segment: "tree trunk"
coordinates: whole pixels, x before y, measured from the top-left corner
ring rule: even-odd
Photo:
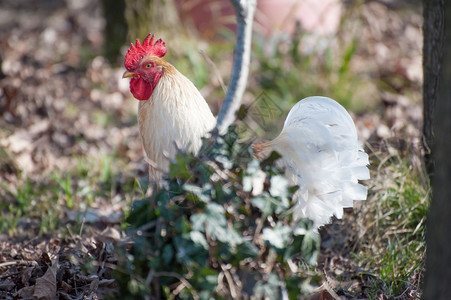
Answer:
[[[174,44],[174,40],[178,39],[183,33],[183,27],[180,22],[177,8],[174,0],[126,0],[126,5],[125,16],[128,27],[128,38],[132,41],[138,38],[142,39],[150,33],[156,34],[156,38],[163,38],[167,44],[171,45],[172,53],[178,44]]]
[[[435,173],[432,180],[433,195],[427,221],[427,249],[426,270],[423,295],[423,299],[450,299],[449,285],[451,281],[451,240],[450,236],[451,232],[451,139],[450,135],[451,131],[451,1],[446,1],[443,10],[435,13],[444,16],[445,26],[445,38],[443,56],[438,84],[436,108],[433,117],[431,132],[433,141],[432,150],[432,159],[435,163]],[[440,1],[430,1],[430,4],[438,2],[444,3]],[[426,104],[431,99],[424,99]],[[429,58],[425,58],[426,63]],[[426,83],[429,78],[425,78]]]
[[[444,30],[444,0],[423,0],[424,24],[423,28],[424,34],[423,63],[424,76],[423,95],[423,103],[424,107],[423,114],[424,118],[423,131],[423,143],[425,150],[425,161],[430,175],[433,175],[433,168],[434,164],[431,158],[431,148],[433,144],[434,134],[432,121],[434,116],[439,87],[439,78],[443,54]]]
[[[113,1],[107,0],[102,0],[104,15],[106,22],[104,33],[105,38],[104,47],[104,54],[107,59],[114,65],[119,64],[119,56],[122,61],[122,57],[120,57],[120,48],[126,44],[127,30],[127,26],[125,20],[125,0],[117,0]]]

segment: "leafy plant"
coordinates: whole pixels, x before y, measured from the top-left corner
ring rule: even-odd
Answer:
[[[294,220],[291,212],[289,200],[296,187],[289,187],[280,170],[275,167],[274,161],[264,161],[261,165],[252,155],[251,147],[245,143],[238,143],[239,137],[234,127],[225,136],[214,136],[205,140],[199,156],[179,153],[171,164],[166,186],[155,192],[149,197],[134,202],[132,210],[128,218],[133,244],[129,250],[122,246],[116,277],[120,286],[120,294],[125,299],[149,296],[172,299],[212,299],[247,298],[253,295],[277,299],[284,295],[298,295],[302,293],[304,281],[301,274],[310,265],[315,263],[319,247],[318,235],[312,233],[310,221],[304,220]]]

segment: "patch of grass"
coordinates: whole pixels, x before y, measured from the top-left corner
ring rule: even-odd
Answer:
[[[65,200],[66,207],[70,209],[74,208],[75,203],[76,191],[74,191],[72,182],[72,178],[68,175],[58,176],[60,174],[55,174],[53,179],[54,179],[56,183],[58,183],[61,192]]]
[[[35,222],[31,221],[38,219],[42,221],[37,229],[39,233],[47,233],[51,231],[56,227],[58,219],[57,196],[53,193],[57,184],[40,183],[36,182],[26,175],[20,173],[17,178],[17,182],[15,186],[4,186],[6,193],[6,197],[10,199],[0,206],[1,213],[0,230],[6,232],[10,235],[14,235],[18,234],[20,230],[27,230],[29,225]]]
[[[4,232],[12,236],[22,235],[27,233],[44,234],[53,233],[59,226],[65,222],[63,218],[66,210],[78,210],[83,211],[86,207],[99,200],[109,202],[119,194],[125,210],[127,206],[125,203],[131,202],[133,198],[142,196],[142,191],[133,174],[129,173],[123,162],[112,155],[104,155],[97,158],[90,157],[80,158],[74,157],[74,166],[64,171],[54,171],[50,175],[30,176],[23,173],[17,173],[16,182],[10,184],[2,183],[3,192],[1,196],[9,200],[0,202],[0,232]]]
[[[356,225],[361,237],[361,251],[358,255],[357,259],[364,268],[376,274],[378,279],[382,282],[384,295],[391,297],[400,295],[407,290],[418,290],[420,283],[421,275],[424,270],[424,265],[426,244],[425,239],[425,221],[430,199],[430,188],[423,167],[398,154],[383,158],[374,158],[380,162],[378,168],[372,178],[368,202],[363,207],[360,217],[361,222]],[[374,300],[380,292],[380,285],[373,288],[369,287],[367,291],[369,297]]]

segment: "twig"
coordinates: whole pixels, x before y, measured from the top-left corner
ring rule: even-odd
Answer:
[[[258,218],[256,222],[257,224],[256,231],[255,229],[254,236],[252,242],[255,243],[256,243],[256,242],[259,237],[261,231],[263,227],[263,223],[264,221],[260,218]]]
[[[236,179],[237,177],[236,175],[226,169],[222,170],[221,169],[216,162],[205,160],[205,163],[213,169],[214,169],[215,173],[216,174],[224,180],[229,180],[229,178]]]
[[[79,236],[82,236],[82,233],[83,231],[86,218],[84,216],[82,219],[81,228],[80,226]]]
[[[105,270],[106,256],[106,245],[103,241],[102,243],[102,247],[100,252],[98,256],[98,260],[100,261],[100,266],[98,271],[97,274],[99,278],[102,276]],[[104,258],[101,257],[104,256]]]
[[[155,227],[157,222],[156,221],[153,221],[149,222],[141,226],[136,230],[139,231],[143,232],[148,230],[154,227]]]
[[[228,270],[227,266],[226,266],[223,264],[221,264],[221,268],[224,273],[226,279],[228,283],[230,290],[231,297],[234,299],[238,299],[237,294],[237,293],[234,281],[229,271]]]
[[[153,269],[151,269],[148,274],[145,281],[146,286],[149,286],[152,281],[153,281],[154,275],[155,273]]]
[[[333,289],[329,283],[328,278],[328,277],[325,271],[324,270],[325,279],[322,285],[322,286],[329,294],[334,300],[341,300],[341,298]]]
[[[192,295],[195,300],[199,299],[199,296],[195,290],[193,290],[192,285],[184,278],[181,275],[174,272],[169,272],[161,271],[159,272],[155,272],[153,275],[156,277],[174,277],[178,279],[184,287],[191,289],[191,291],[190,291]],[[179,293],[181,290],[180,288],[180,290]]]
[[[210,66],[214,73],[224,93],[228,92],[224,82],[224,81],[216,65],[208,55],[202,50],[200,50],[200,54],[203,56],[206,61]]]
[[[219,291],[223,290],[224,288],[223,280],[225,275],[224,272],[220,272],[218,275],[217,281],[218,283],[216,290]]]
[[[215,130],[221,134],[226,134],[228,127],[234,122],[236,111],[239,109],[246,85],[249,71],[250,55],[251,51],[252,29],[253,20],[256,6],[256,0],[231,0],[232,4],[234,5],[237,18],[237,41],[235,49],[234,61],[232,75],[228,90],[220,111],[219,113]]]
[[[294,274],[296,274],[297,273],[299,268],[298,267],[293,261],[290,257],[288,260],[287,258],[287,263],[289,267],[291,272]]]
[[[283,300],[289,300],[287,289],[285,284],[283,272],[281,271],[280,267],[277,267],[276,265],[276,270],[280,280],[280,284],[281,298]]]
[[[36,265],[38,264],[34,261],[29,261],[22,260],[18,261],[12,261],[0,263],[0,268],[5,267],[11,266],[14,265],[26,265],[30,264],[32,265]]]

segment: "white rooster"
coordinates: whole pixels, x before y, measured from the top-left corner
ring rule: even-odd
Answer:
[[[286,169],[286,174],[292,183],[300,187],[295,196],[297,207],[296,212],[298,217],[307,217],[313,220],[316,227],[327,223],[332,215],[342,216],[344,207],[353,207],[353,200],[366,200],[366,188],[357,181],[369,179],[368,158],[358,142],[356,130],[353,121],[345,109],[332,99],[321,97],[311,97],[298,102],[290,111],[281,134],[272,141],[254,146],[257,157],[262,158],[273,150],[282,155],[280,162]],[[167,52],[165,43],[160,39],[155,41],[154,36],[149,34],[141,44],[138,39],[135,45],[131,44],[124,61],[127,70],[122,77],[131,78],[130,90],[136,99],[140,100],[138,115],[139,130],[147,159],[150,163],[149,172],[151,181],[160,183],[162,173],[168,172],[170,160],[174,158],[177,148],[190,152],[197,153],[201,146],[201,138],[214,128],[216,121],[206,102],[194,85],[173,66],[162,58]]]
[[[293,198],[296,204],[294,212],[296,218],[305,217],[313,220],[315,229],[329,222],[333,214],[340,219],[343,214],[343,208],[353,207],[353,200],[364,200],[368,197],[366,187],[358,183],[358,180],[366,180],[370,178],[368,167],[369,162],[368,157],[358,140],[355,125],[350,115],[338,102],[326,97],[315,96],[306,98],[300,101],[290,110],[281,133],[272,141],[253,145],[256,157],[261,159],[269,155],[271,151],[276,151],[282,156],[278,162],[285,170],[285,174],[292,184],[300,186]]]

